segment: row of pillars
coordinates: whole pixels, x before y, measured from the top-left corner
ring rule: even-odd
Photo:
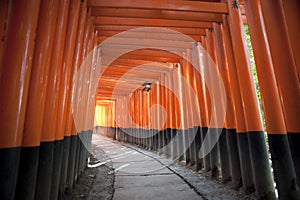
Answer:
[[[59,195],[64,193],[67,188],[72,188],[79,175],[83,172],[89,155],[88,148],[90,144],[95,108],[93,96],[91,92],[95,89],[93,85],[99,71],[96,67],[97,63],[98,51],[92,51],[97,44],[97,39],[92,22],[91,11],[87,9],[87,1],[69,0],[46,0],[10,1],[0,1],[0,24],[1,28],[0,61],[0,111],[0,125],[1,129],[0,140],[0,199],[58,199]],[[77,73],[81,64],[87,57],[91,57],[85,67],[82,73]],[[72,114],[73,109],[78,112],[76,120]],[[72,106],[74,99],[76,103]]]
[[[255,191],[258,199],[276,199],[275,186],[278,191],[279,199],[299,199],[300,169],[300,154],[299,150],[300,132],[299,114],[300,110],[299,57],[299,39],[296,35],[299,30],[300,5],[297,1],[278,0],[274,1],[262,0],[244,0],[247,18],[256,65],[266,124],[268,146],[260,115],[256,93],[244,31],[244,27],[239,7],[236,1],[228,0],[229,14],[223,16],[223,23],[213,23],[213,29],[206,30],[206,35],[201,37],[201,43],[196,44],[184,53],[182,61],[173,65],[172,69],[164,74],[157,82],[153,84],[150,92],[136,90],[131,96],[116,98],[115,117],[117,128],[109,128],[115,131],[114,138],[121,141],[135,144],[141,147],[156,151],[175,160],[181,161],[197,170],[210,171],[213,177],[221,176],[224,183],[230,182],[235,189],[243,188],[244,192],[248,194]],[[213,147],[208,155],[199,155],[200,149],[207,142],[214,141],[217,131],[222,132],[218,141]],[[225,123],[211,123],[211,120],[216,119],[222,107],[226,112]],[[212,77],[215,69],[220,76],[225,90],[226,97],[222,96],[222,85]],[[268,149],[271,155],[271,164],[269,160]],[[210,58],[205,58],[206,51]],[[227,100],[219,102],[219,98]],[[188,87],[183,83],[188,82]],[[209,60],[213,60],[213,66]]]

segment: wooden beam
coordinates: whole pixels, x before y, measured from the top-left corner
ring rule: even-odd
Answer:
[[[149,72],[162,73],[166,72],[170,70],[170,68],[160,67],[162,66],[157,66],[149,64],[149,65],[138,66],[126,65],[112,64],[109,66],[107,67],[115,67],[119,68],[132,69],[140,71]],[[103,76],[102,74],[101,79]]]
[[[166,50],[170,52],[176,52],[181,53],[186,52],[187,48],[188,50],[189,48],[183,47],[178,46],[180,47],[173,46],[175,47],[169,46],[164,46],[164,44],[156,43],[155,45],[150,42],[149,40],[144,43],[143,45],[139,44],[126,44],[126,41],[122,40],[120,41],[125,44],[119,44],[103,43],[99,43],[100,46],[101,44],[101,48],[105,47],[117,50],[118,49],[135,49],[135,50],[152,48],[153,49]],[[190,49],[193,46],[191,44]],[[119,41],[115,41],[118,42],[120,42]]]
[[[104,48],[104,46],[119,45],[124,45],[131,46],[131,48],[128,49],[131,49],[135,46],[140,46],[144,48],[158,48],[163,47],[168,48],[168,47],[172,48],[185,49],[192,48],[193,43],[192,41],[188,42],[183,41],[167,40],[146,39],[125,38],[117,37],[116,37],[109,39],[109,37],[103,37],[105,36],[101,37],[98,37],[98,42],[100,43],[108,39],[105,43],[101,44]]]
[[[138,55],[153,56],[159,56],[167,58],[180,59],[182,58],[182,56],[178,51],[178,54],[174,53],[175,52],[170,52],[157,49],[141,49],[133,51],[130,51],[130,49],[128,49],[129,53],[126,54],[134,55]],[[116,54],[116,53],[120,53],[125,52],[119,49],[113,49],[106,47],[102,47],[100,50],[101,53],[100,53],[102,57],[110,57]]]
[[[197,1],[182,1],[160,0],[150,0],[152,1],[146,0],[117,0],[119,1],[104,0],[98,1],[100,0],[89,0],[88,2],[88,6],[91,7],[96,7],[117,8],[144,9],[163,10],[186,11],[194,12],[217,13],[226,14],[228,13],[228,9],[226,3],[201,2]]]
[[[165,66],[166,68],[170,68],[170,69],[172,68],[170,64],[169,63],[155,62],[148,61],[144,60],[140,60],[136,59],[135,60],[131,59],[128,59],[120,57],[117,59],[112,63],[110,64],[116,64],[130,66],[135,66],[151,64],[156,64],[161,66]]]
[[[150,61],[161,62],[168,63],[166,62],[173,63],[179,63],[179,62],[181,58],[175,58],[159,56],[144,55],[130,54],[126,54],[122,56],[122,58],[127,59],[139,60]],[[109,56],[104,56],[101,58],[105,59],[110,58]]]
[[[211,22],[190,21],[183,20],[179,20],[159,19],[149,19],[135,18],[115,17],[95,17],[94,21],[94,25],[127,25],[145,27],[170,27],[201,28],[211,28],[213,27]]]
[[[131,32],[131,31],[126,33],[126,38],[148,39],[160,39],[164,40],[189,41],[193,40],[198,42],[201,41],[201,35],[189,35],[189,38],[185,37],[182,36],[181,33],[176,34],[172,33],[162,33],[144,32]],[[115,36],[121,32],[119,31],[98,31],[98,36],[103,37],[110,37],[114,36],[117,37],[121,37],[119,36]]]
[[[182,33],[188,35],[204,35],[206,34],[205,29],[195,28],[184,28],[172,27],[166,26],[165,29],[154,27],[153,26],[154,33],[167,33],[169,32],[168,29]],[[136,26],[126,25],[128,26],[120,25],[95,25],[95,30],[102,31],[117,31],[121,32],[129,30],[139,32],[144,32],[139,29],[136,28],[141,28],[140,26]],[[138,30],[133,30],[136,29]]]
[[[142,9],[120,8],[112,8],[96,7],[92,9],[92,15],[95,16],[100,17],[98,16],[105,17],[121,17],[142,18],[148,18],[152,19],[157,18],[162,19],[181,20],[194,21],[215,22],[221,22],[223,17],[219,14],[212,13],[190,12],[182,11],[160,10]]]

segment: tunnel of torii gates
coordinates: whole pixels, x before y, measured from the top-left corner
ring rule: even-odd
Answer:
[[[33,0],[19,1],[0,0],[1,43],[0,48],[0,149],[0,199],[56,199],[67,189],[72,187],[86,166],[93,129],[94,133],[103,132],[117,140],[152,150],[199,170],[210,171],[213,177],[221,177],[224,183],[230,184],[237,189],[242,188],[245,193],[256,193],[258,199],[276,199],[276,190],[280,199],[300,199],[299,189],[300,167],[300,86],[299,82],[300,66],[300,4],[298,0],[212,0],[208,1],[160,0],[114,0]],[[265,135],[254,83],[244,29],[245,23],[249,27],[265,119],[267,138]],[[143,83],[151,83],[151,91],[143,90]],[[119,33],[117,37],[109,39]]]

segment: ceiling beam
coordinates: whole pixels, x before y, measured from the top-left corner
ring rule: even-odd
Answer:
[[[183,37],[181,33],[175,34],[177,33],[162,33],[144,32],[131,32],[131,31],[126,33],[126,38],[148,39],[153,39],[170,40],[189,41],[193,40],[197,41],[201,41],[201,35],[189,35],[189,38],[185,37]],[[120,35],[116,35],[120,33],[120,31],[98,31],[98,36],[101,37],[110,37],[114,36],[116,37],[120,37]]]
[[[146,55],[134,54],[126,54],[122,56],[122,58],[127,59],[137,60],[152,61],[159,62],[163,62],[168,63],[166,62],[173,63],[179,63],[181,58],[177,58],[167,57]],[[102,58],[103,59],[107,59],[111,58],[112,60],[112,57],[107,56],[103,55]]]
[[[182,56],[178,51],[178,54],[171,52],[161,50],[157,49],[141,49],[133,51],[131,51],[130,50],[132,49],[130,49],[127,50],[128,52],[129,50],[130,52],[126,54],[134,55],[138,55],[153,56],[159,56],[167,58],[180,59],[182,58]],[[101,53],[100,54],[104,57],[110,57],[116,55],[116,53],[122,53],[124,52],[124,49],[113,49],[106,47],[102,47],[100,50]],[[126,49],[125,50],[126,51]]]
[[[115,60],[115,61],[111,63],[112,65],[114,64],[130,66],[134,66],[132,67],[143,65],[148,66],[149,64],[151,65],[155,65],[152,67],[159,66],[164,67],[170,69],[172,69],[172,67],[170,63],[157,62],[153,62],[145,60],[141,60],[135,59],[136,60],[131,59],[127,59],[122,57],[119,57],[119,58]]]
[[[224,14],[228,13],[227,3],[223,3],[204,2],[196,1],[182,1],[160,0],[120,0],[116,1],[106,0],[88,0],[88,6],[91,7],[97,7],[116,8],[120,7],[121,8],[147,9],[160,10],[165,10],[186,11],[212,13],[220,13]]]
[[[171,27],[192,28],[212,28],[213,26],[211,22],[190,21],[180,20],[159,19],[150,19],[119,17],[95,17],[94,22],[93,20],[94,25],[127,25],[145,27]]]
[[[222,22],[222,16],[219,14],[212,13],[190,12],[181,11],[163,10],[143,9],[121,8],[112,8],[96,7],[92,9],[92,16],[113,17],[121,17],[142,18],[148,18],[152,19],[157,18],[162,19],[181,20],[194,21],[215,22]]]
[[[177,31],[177,32],[182,33],[188,35],[205,35],[206,33],[205,29],[193,28],[185,28],[171,27],[167,26],[163,28],[153,27],[152,28],[154,33],[170,33],[170,30]],[[142,28],[139,26],[134,26],[126,25],[128,26],[120,25],[121,26],[115,25],[95,25],[95,30],[102,31],[117,31],[121,32],[129,30],[132,32],[146,32],[140,29],[136,29],[138,28]],[[148,32],[150,32],[149,28],[147,31]],[[169,30],[167,29],[171,29]]]

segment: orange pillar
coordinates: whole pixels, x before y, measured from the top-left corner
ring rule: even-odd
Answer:
[[[241,95],[244,107],[243,107],[245,115],[247,131],[248,133],[248,140],[250,153],[251,163],[253,171],[252,175],[254,179],[256,192],[257,194],[274,196],[272,190],[271,178],[270,180],[271,174],[270,167],[268,161],[268,156],[265,139],[259,112],[257,99],[252,76],[249,56],[247,52],[247,47],[245,43],[246,42],[240,10],[237,8],[230,8],[229,11],[229,15],[228,17],[231,37],[235,39],[232,40],[236,64],[237,73],[238,73]],[[261,176],[260,171],[263,169],[265,173],[266,182],[268,182],[268,186],[262,186],[260,180]],[[247,135],[239,134],[238,137],[247,137]],[[227,5],[232,5],[233,1],[229,1]],[[270,192],[270,194],[265,193],[266,190]],[[239,151],[241,155],[244,151]],[[253,186],[249,185],[250,189]],[[258,188],[261,186],[263,188]]]
[[[190,93],[189,89],[191,88],[190,81],[190,74],[187,57],[187,53],[185,51],[183,54],[183,59],[181,59],[181,72],[182,78],[181,82],[182,94],[182,103],[183,111],[182,109],[183,114],[184,122],[183,138],[183,142],[184,144],[183,149],[186,149],[185,153],[185,157],[186,165],[191,163],[191,151],[190,144],[191,146],[190,139],[191,139],[190,134],[193,134],[192,130],[193,124],[192,119],[193,121],[190,103]]]
[[[3,65],[2,66],[2,61],[4,54],[4,52],[6,48],[6,41],[8,29],[6,28],[7,26],[7,21],[9,18],[9,8],[11,7],[11,3],[8,2],[10,1],[1,1],[0,4],[0,38],[2,38],[4,39],[0,41],[0,76],[1,78],[1,73]]]
[[[211,100],[210,93],[206,84],[210,79],[209,70],[206,69],[208,64],[208,54],[206,51],[207,46],[206,43],[207,43],[206,40],[207,40],[206,36],[201,36],[201,41],[203,49],[205,52],[206,53],[202,53],[202,57],[200,54],[201,61],[200,59],[200,67],[202,78],[202,83],[204,102],[203,101],[205,108],[203,115],[204,117],[205,115],[204,122],[205,124],[205,117],[206,119],[206,125],[203,127],[202,132],[202,137],[203,141],[204,139],[209,136],[207,134],[210,127],[211,113],[212,113],[211,106]],[[204,157],[204,168],[206,172],[210,171],[210,156],[209,154]]]
[[[57,123],[57,112],[59,97],[59,89],[61,77],[62,62],[64,47],[66,32],[67,21],[68,17],[69,5],[70,2],[68,0],[59,1],[59,9],[57,15],[57,23],[54,40],[54,45],[52,51],[52,57],[50,63],[50,67],[46,98],[44,115],[43,124],[43,129],[42,133],[55,134],[55,141],[53,167],[52,179],[51,184],[51,190],[50,199],[57,199],[58,197],[60,183],[61,177],[61,170],[63,165],[64,167],[67,163],[65,161],[66,157],[63,158],[63,149],[65,141],[64,140],[64,136],[62,133],[58,134],[56,125]]]
[[[175,95],[178,90],[178,87],[175,86],[174,81],[174,74],[175,76],[173,69],[172,69],[169,74],[168,79],[169,87],[168,85],[169,91],[168,89],[169,95],[169,104],[168,104],[170,112],[171,121],[169,129],[169,132],[172,144],[171,147],[170,155],[171,159],[176,159],[177,157],[177,138],[176,140],[177,126],[178,122],[177,121],[176,110],[178,106],[177,105],[177,99]]]
[[[196,82],[193,63],[192,57],[192,53],[193,53],[191,49],[187,49],[187,66],[186,70],[188,71],[188,82],[189,86],[188,95],[189,102],[190,116],[190,120],[192,123],[190,128],[189,129],[190,132],[189,137],[190,142],[191,140],[190,147],[191,165],[195,165],[197,160],[198,160],[198,157],[196,149],[196,138],[197,132],[199,125],[200,114],[199,111],[198,96],[196,87]]]
[[[246,0],[245,4],[252,44],[254,53],[261,93],[265,114],[266,123],[271,154],[273,159],[273,165],[275,176],[275,180],[279,189],[280,196],[290,195],[294,193],[288,186],[295,178],[295,172],[293,169],[293,162],[291,158],[284,120],[279,92],[277,86],[276,79],[271,58],[270,55],[268,42],[265,33],[265,28],[263,23],[263,19],[261,11],[260,2],[256,0],[252,1]],[[279,141],[282,143],[279,151],[277,146]],[[284,134],[282,135],[276,135],[278,134]],[[267,183],[261,183],[265,185]]]
[[[224,183],[231,179],[230,163],[229,154],[229,149],[227,143],[228,133],[232,130],[236,129],[235,116],[232,99],[231,95],[230,84],[228,77],[228,70],[227,61],[225,55],[220,24],[213,23],[214,33],[214,43],[216,51],[216,58],[218,65],[218,67],[225,90],[226,96],[226,104],[222,103],[226,110],[226,117],[224,127],[222,130],[219,141],[219,148],[221,165],[222,179]]]
[[[71,132],[71,128],[67,125],[67,115],[73,113],[69,110],[71,106],[70,101],[69,103],[68,98],[71,94],[69,83],[72,76],[72,70],[74,69],[73,60],[77,58],[75,53],[78,43],[83,42],[80,39],[83,31],[86,18],[86,2],[78,3],[80,2],[71,2],[69,12],[67,30],[64,53],[63,62],[62,72],[63,76],[60,84],[60,100],[58,108],[57,119],[57,125],[58,129],[57,131],[65,135],[66,139],[70,137],[69,155],[68,164],[62,168],[62,172],[66,170],[67,177],[62,180],[61,191],[63,191],[66,186],[62,183],[66,182],[71,188],[74,182],[75,170],[75,166],[77,147],[77,128],[73,122],[72,128],[76,130]]]
[[[164,149],[162,149],[165,145],[165,131],[167,123],[167,111],[165,105],[165,79],[166,73],[163,73],[160,78],[160,84],[158,90],[160,94],[158,97],[158,101],[160,106],[161,106],[161,110],[160,115],[161,116],[163,120],[160,121],[160,126],[161,128],[159,133],[158,134],[158,152],[161,154],[165,153],[161,151]]]
[[[285,19],[287,27],[288,34],[289,36],[289,40],[293,53],[294,62],[295,62],[298,74],[298,78],[300,75],[300,40],[299,36],[300,28],[300,2],[296,0],[282,0],[281,6],[284,12]]]
[[[171,136],[171,126],[172,122],[171,107],[172,101],[171,103],[170,96],[169,92],[171,88],[169,81],[170,73],[171,72],[167,72],[166,75],[167,76],[164,76],[164,97],[164,102],[166,113],[166,124],[164,132],[165,138],[165,142],[164,149],[165,147],[165,152],[164,152],[167,157],[170,157],[172,152],[172,147],[169,145],[172,139]]]
[[[83,35],[82,30],[84,26],[80,26],[85,19],[84,18],[86,15],[86,3],[81,3],[73,1],[70,1],[69,16],[68,18],[67,29],[65,45],[63,60],[62,74],[64,74],[60,83],[60,95],[58,107],[57,122],[57,132],[63,134],[67,137],[71,136],[70,132],[65,131],[66,120],[67,110],[71,105],[69,103],[67,97],[69,95],[70,91],[69,85],[72,68],[72,63],[75,58],[75,50],[76,45],[78,41],[77,37],[82,37]],[[73,148],[72,143],[70,148]],[[75,135],[78,133],[71,133]],[[78,14],[80,10],[80,15]]]
[[[272,61],[278,87],[285,120],[285,123],[290,140],[290,145],[296,172],[298,185],[300,182],[300,151],[298,147],[300,144],[300,126],[299,122],[300,104],[299,105],[300,97],[300,89],[299,78],[293,54],[292,48],[289,42],[289,33],[286,24],[287,22],[282,7],[283,5],[281,1],[275,1],[271,3],[266,1],[261,1],[261,7],[265,25],[265,32],[267,36],[269,44]],[[287,190],[286,195],[291,194]],[[282,186],[285,186],[284,182]]]
[[[57,113],[56,118],[57,118],[56,127],[57,127],[56,132],[60,135],[64,135],[66,140],[71,140],[64,147],[64,153],[63,157],[69,157],[63,165],[61,171],[62,181],[61,179],[60,191],[64,191],[66,187],[66,183],[71,186],[73,184],[75,160],[77,145],[77,137],[69,137],[71,136],[69,132],[65,131],[64,127],[65,125],[64,114],[67,107],[66,97],[68,90],[67,84],[71,68],[72,61],[74,53],[75,41],[77,32],[79,12],[80,10],[80,2],[71,0],[69,8],[68,15],[66,38],[64,42],[64,46],[63,59],[61,73],[62,74],[59,86],[59,96]]]
[[[37,170],[37,174],[35,198],[50,198],[51,190],[51,181],[53,170],[52,170],[54,150],[55,133],[42,132],[47,88],[50,63],[52,56],[52,51],[56,27],[59,1],[41,1],[37,30],[36,31],[35,45],[32,68],[31,73],[30,82],[24,127],[23,146],[32,147],[40,145],[39,150],[39,162]]]
[[[236,36],[231,34],[232,31],[230,31],[228,21],[228,16],[223,16],[223,32],[225,49],[227,57],[229,73],[229,77],[231,84],[234,103],[235,108],[235,112],[237,123],[237,141],[239,153],[239,157],[243,186],[248,192],[252,192],[254,187],[253,183],[252,170],[250,167],[251,165],[248,145],[248,141],[246,124],[246,120],[243,100],[242,97],[242,89],[239,83],[239,77],[237,69],[239,65],[237,64],[235,52],[240,52],[236,49],[234,52],[234,46],[236,45],[233,41]],[[234,186],[238,188],[242,185],[238,181]],[[241,35],[239,35],[239,41],[243,43]],[[241,27],[238,29],[241,31]],[[236,168],[238,165],[236,162]]]
[[[32,66],[32,61],[38,16],[40,1],[38,0],[29,0],[31,1],[15,2],[10,2],[9,8],[13,14],[9,15],[5,20],[6,26],[6,36],[4,42],[7,45],[1,47],[2,48],[0,63],[0,93],[1,97],[0,104],[0,108],[1,112],[0,117],[0,125],[2,133],[0,137],[0,154],[1,158],[0,171],[0,182],[3,183],[0,189],[0,199],[13,199],[15,195],[15,190],[17,178],[19,161],[20,150],[19,148],[22,144],[25,115],[30,79],[30,74]],[[3,27],[2,20],[1,21],[1,31]],[[2,8],[2,1],[1,3],[1,10]]]
[[[216,111],[217,107],[216,103],[217,103],[216,99],[219,92],[219,89],[218,82],[212,78],[216,75],[211,74],[213,73],[212,68],[216,68],[216,70],[218,70],[217,68],[215,47],[213,41],[213,29],[209,29],[211,30],[206,30],[206,49],[209,57],[211,58],[207,60],[205,67],[209,68],[208,71],[207,81],[211,86],[212,91],[210,91],[209,90],[211,107],[207,108],[209,109],[213,109],[209,112],[211,112],[211,116],[210,120],[213,120],[214,122],[210,122],[211,127],[209,127],[208,132],[209,130],[208,134],[210,145],[213,145],[212,141],[214,137],[215,139],[218,131],[224,127],[220,127],[217,123],[217,115]],[[212,177],[218,176],[220,173],[220,161],[219,148],[218,144],[215,144],[210,153],[210,165],[211,173]]]

